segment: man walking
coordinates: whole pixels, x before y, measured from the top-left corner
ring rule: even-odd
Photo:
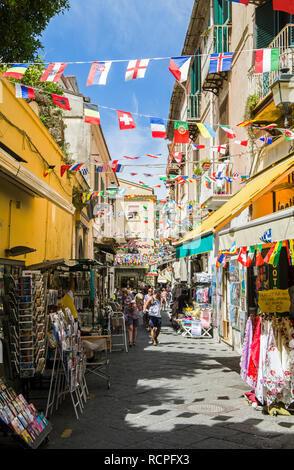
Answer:
[[[148,314],[148,310],[146,307],[147,302],[153,295],[153,288],[149,286],[148,291],[144,298],[143,313],[143,324],[148,330],[150,329],[149,322]]]
[[[154,295],[147,300],[145,307],[148,312],[149,320],[149,324],[151,328],[151,334],[152,342],[154,346],[158,345],[158,338],[161,328],[162,321],[161,318],[161,300],[160,289],[156,289],[154,292]]]

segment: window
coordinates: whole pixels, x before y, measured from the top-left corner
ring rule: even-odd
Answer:
[[[230,3],[226,0],[214,0],[214,24],[217,25],[222,25],[226,24],[231,21],[231,7]]]
[[[272,1],[267,2],[267,3],[256,8],[255,13],[255,48],[266,48],[286,25],[293,23],[293,15],[284,12],[278,11],[274,11],[272,7]],[[291,36],[291,43],[293,43],[293,39]]]
[[[128,206],[128,212],[127,219],[130,220],[140,220],[139,211],[139,206],[137,205],[131,205],[133,206]]]
[[[99,171],[98,173],[97,169],[95,169],[95,174],[94,187],[94,191],[99,191]]]

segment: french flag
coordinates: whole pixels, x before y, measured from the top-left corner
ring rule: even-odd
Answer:
[[[166,129],[163,120],[158,118],[151,118],[150,121],[152,136],[154,138],[166,138]]]
[[[33,89],[24,85],[18,84],[20,83],[15,83],[15,94],[16,98],[33,99],[35,98],[35,94]]]
[[[181,83],[186,81],[188,76],[189,69],[191,60],[191,56],[183,56],[181,57],[172,57],[170,61],[169,68],[170,72],[173,74],[177,81]]]

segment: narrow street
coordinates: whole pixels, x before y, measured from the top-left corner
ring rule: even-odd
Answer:
[[[53,430],[47,447],[53,449],[212,449],[289,448],[293,447],[293,418],[285,416],[271,417],[248,406],[242,394],[249,389],[239,376],[239,357],[225,345],[209,339],[187,339],[177,335],[171,327],[167,315],[163,314],[163,325],[158,348],[152,345],[143,327],[139,327],[137,345],[128,352],[113,352],[111,360],[111,387],[108,391],[104,382],[92,375],[86,377],[90,395],[81,419],[77,422],[68,396],[60,409],[52,416]]]

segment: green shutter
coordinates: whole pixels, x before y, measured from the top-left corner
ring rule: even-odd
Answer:
[[[201,91],[201,64],[200,49],[197,49],[193,64],[191,68],[191,93],[194,94]]]
[[[226,0],[214,0],[214,24],[217,25],[223,25],[231,21],[231,3]]]
[[[272,7],[272,3],[271,1],[267,3],[256,8],[255,13],[255,46],[257,49],[262,48],[266,48],[276,36],[275,21],[275,15]]]

